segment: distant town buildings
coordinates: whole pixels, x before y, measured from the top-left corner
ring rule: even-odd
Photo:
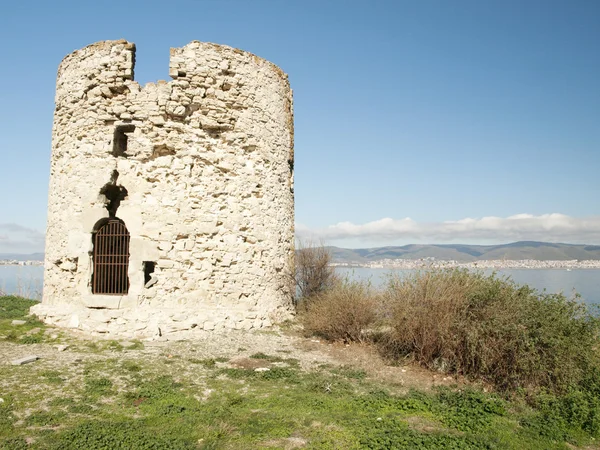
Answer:
[[[352,267],[375,268],[408,270],[412,270],[436,268],[451,268],[488,269],[502,270],[503,269],[600,269],[600,260],[549,260],[545,261],[535,260],[485,260],[469,262],[460,262],[453,260],[437,260],[434,258],[426,258],[422,259],[385,259],[368,262],[335,262],[331,265],[338,267]]]
[[[45,262],[41,261],[33,260],[28,261],[10,260],[0,260],[0,266],[10,265],[29,266],[43,266]]]

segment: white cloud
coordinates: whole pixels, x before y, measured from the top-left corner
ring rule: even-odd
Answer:
[[[25,253],[44,252],[44,245],[45,235],[37,230],[29,228],[13,223],[0,223],[0,253]]]
[[[553,242],[581,243],[592,244],[600,243],[600,216],[578,218],[556,213],[535,216],[530,214],[519,214],[503,218],[499,217],[465,218],[460,220],[429,223],[419,223],[409,218],[399,219],[385,218],[363,224],[355,224],[348,222],[342,222],[325,228],[311,229],[300,224],[296,224],[296,233],[299,238],[319,239],[329,243],[336,241],[357,241],[361,243],[376,243],[380,245],[415,242],[434,243],[462,242],[467,243],[494,243],[530,240]]]
[[[543,215],[519,214],[503,218],[493,216],[478,218],[468,218],[452,221],[420,223],[410,218],[397,219],[385,218],[362,224],[343,222],[323,228],[313,229],[296,223],[296,234],[299,238],[321,240],[328,244],[347,246],[370,246],[399,245],[411,243],[478,243],[483,244],[504,243],[525,240],[553,242],[600,244],[600,216],[582,217],[572,217],[557,213]],[[44,251],[44,234],[36,230],[13,223],[0,223],[0,253],[31,253]]]

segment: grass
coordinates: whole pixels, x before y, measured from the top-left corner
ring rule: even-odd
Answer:
[[[34,317],[28,315],[30,307],[39,302],[32,300],[16,296],[0,296],[0,340],[4,340],[24,344],[37,344],[49,340],[44,333],[46,329],[45,325]],[[12,320],[24,320],[25,324],[14,325]]]
[[[483,391],[475,387],[450,386],[426,392],[401,390],[397,384],[373,380],[367,371],[348,365],[323,364],[311,370],[303,370],[296,359],[256,351],[248,358],[269,367],[267,371],[236,367],[225,358],[148,358],[143,348],[125,352],[107,340],[90,353],[81,341],[72,341],[72,349],[80,349],[77,360],[69,364],[56,364],[44,359],[27,366],[3,366],[0,375],[1,396],[0,409],[0,449],[237,449],[260,448],[350,449],[564,449],[576,446],[591,448],[598,436],[600,387],[592,373],[566,396],[550,392],[538,393],[533,402]],[[20,341],[0,344],[0,346],[27,346]],[[5,298],[0,298],[0,304],[8,309]]]
[[[126,347],[123,343],[115,340],[106,340],[104,341],[84,341],[77,343],[78,350],[91,353],[101,353],[108,350],[114,352],[122,352],[126,351],[139,350],[144,348],[143,342],[136,340],[130,341]]]
[[[200,390],[211,389],[212,394],[203,399],[197,396],[199,389],[197,381],[170,373],[159,373],[151,363],[118,380],[118,370],[111,372],[114,361],[88,367],[84,385],[74,384],[61,394],[46,392],[43,403],[28,389],[37,382],[47,389],[55,386],[54,373],[39,378],[32,372],[19,383],[7,384],[10,400],[0,405],[0,448],[17,448],[27,440],[34,443],[28,448],[53,449],[210,449],[285,448],[290,439],[303,442],[302,448],[323,449],[455,448],[460,449],[557,449],[566,448],[566,440],[539,428],[531,409],[515,413],[515,406],[495,395],[475,390],[440,389],[431,393],[413,392],[401,395],[346,368],[339,370],[324,369],[307,372],[297,369],[275,367],[265,373],[251,370],[208,368]],[[568,436],[570,442],[585,443],[584,437]],[[120,360],[120,366],[131,364],[130,360]]]
[[[16,296],[2,296],[0,299],[0,320],[15,319],[23,319],[28,313],[30,307],[38,303],[36,301]]]

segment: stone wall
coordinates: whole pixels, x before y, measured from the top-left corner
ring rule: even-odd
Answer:
[[[260,328],[290,316],[293,293],[293,121],[292,96],[287,77],[278,67],[254,55],[229,47],[194,41],[184,47],[171,50],[169,73],[173,80],[150,83],[143,87],[134,81],[135,45],[122,40],[98,42],[68,55],[59,66],[53,132],[43,301],[32,310],[47,322],[91,332],[138,337],[155,336],[188,329]],[[91,294],[93,233],[111,212],[124,222],[130,234],[129,287],[127,295]],[[153,274],[143,273],[146,264],[154,263]],[[112,197],[116,190],[122,193],[118,200]]]

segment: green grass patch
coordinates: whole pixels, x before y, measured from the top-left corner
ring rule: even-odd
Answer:
[[[282,363],[293,368],[299,368],[300,365],[298,360],[294,358],[286,358],[274,355],[269,355],[259,352],[249,356],[250,359],[255,359],[267,361],[271,363]]]
[[[193,364],[198,364],[208,369],[212,369],[215,368],[217,363],[221,363],[226,362],[229,360],[226,358],[219,357],[217,358],[209,358],[203,359],[191,358],[187,361]]]
[[[16,296],[0,296],[0,320],[6,320],[21,319],[29,314],[29,309],[39,302],[36,301]]]
[[[126,360],[121,363],[121,368],[126,371],[129,372],[136,373],[141,371],[142,369],[141,365],[133,361]]]
[[[111,380],[105,377],[101,377],[97,378],[90,377],[85,379],[85,392],[89,397],[94,398],[103,396],[108,395],[111,391],[113,384]]]
[[[44,411],[36,411],[26,417],[25,422],[26,427],[54,427],[60,425],[62,421],[66,414],[61,411],[54,412]]]
[[[39,373],[39,375],[42,379],[45,382],[49,384],[60,384],[64,383],[65,379],[64,378],[59,371],[53,370],[44,370]]]
[[[61,432],[50,440],[48,448],[55,450],[78,450],[82,449],[91,450],[152,450],[157,449],[172,450],[198,449],[197,444],[181,435],[182,427],[160,428],[145,420],[133,419],[113,419],[105,420],[84,421],[65,431]]]
[[[366,371],[346,366],[342,366],[331,370],[332,373],[348,378],[360,380],[364,379],[367,376]]]
[[[17,342],[23,344],[38,344],[43,342],[44,341],[44,337],[43,333],[39,332],[40,333],[28,334],[19,338]]]
[[[44,334],[45,325],[34,317],[29,315],[29,308],[39,302],[15,296],[0,296],[0,336],[7,341],[22,344],[36,344],[44,342],[46,338]],[[13,320],[24,320],[25,324],[15,325],[11,324]]]

